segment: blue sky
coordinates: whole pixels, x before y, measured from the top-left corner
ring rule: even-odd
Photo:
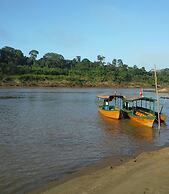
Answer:
[[[55,52],[61,54],[66,58],[71,59],[78,55],[95,61],[98,54],[102,55],[106,57],[106,61],[110,61],[114,58],[121,58],[127,64],[131,66],[136,65],[140,67],[144,66],[147,69],[151,69],[155,63],[158,68],[163,68],[168,67],[169,63],[169,0],[104,0],[0,0],[0,47],[9,46],[22,50],[26,56],[30,50],[35,49],[39,51],[39,58],[48,52]]]

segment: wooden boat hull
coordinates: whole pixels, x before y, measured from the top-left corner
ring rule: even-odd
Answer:
[[[121,113],[120,109],[109,110],[105,110],[101,108],[98,108],[99,114],[100,112],[103,116],[113,119],[120,119],[120,111]]]
[[[153,124],[155,120],[155,117],[143,117],[130,114],[128,114],[129,118],[134,121],[142,125],[149,127],[153,127]]]

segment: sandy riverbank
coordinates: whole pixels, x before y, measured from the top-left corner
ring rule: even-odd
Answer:
[[[81,87],[85,88],[92,87],[101,87],[113,88],[117,89],[118,88],[138,88],[142,87],[144,88],[144,92],[155,92],[155,88],[150,85],[142,85],[142,83],[121,83],[121,84],[106,82],[102,82],[92,83],[89,81],[90,82],[80,83],[76,83],[64,80],[60,81],[55,80],[33,81],[25,81],[16,80],[12,81],[0,81],[0,88],[11,87]],[[161,93],[169,93],[169,86],[165,87],[162,87],[157,90]]]
[[[110,164],[104,168],[98,169],[94,171],[93,170],[81,175],[82,176],[76,176],[73,178],[59,184],[53,185],[37,193],[46,194],[168,194],[169,192],[169,148],[162,148],[161,150],[144,153],[141,154],[135,158],[127,162],[112,168]]]
[[[144,84],[139,82],[123,82],[125,83],[110,82],[104,81],[106,82],[100,81],[102,82],[94,82],[88,81],[80,82],[76,81],[58,80],[29,80],[25,81],[16,79],[17,80],[5,81],[0,80],[0,87],[102,87],[121,88],[138,88],[142,87],[147,88],[152,88],[152,86],[148,84]],[[169,88],[165,89],[167,91],[169,91]]]

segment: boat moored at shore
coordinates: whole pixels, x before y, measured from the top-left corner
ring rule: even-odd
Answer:
[[[149,97],[126,97],[123,102],[123,110],[127,115],[128,117],[134,121],[146,126],[151,127],[153,127],[154,122],[158,122],[158,114],[156,110],[156,99]],[[162,108],[159,114],[160,116],[160,122],[165,122],[165,120],[167,117],[167,115],[162,113]]]
[[[98,106],[98,110],[103,116],[114,119],[120,119],[122,116],[122,112],[121,108],[122,110],[124,96],[114,93],[116,94],[108,95],[97,95],[98,103],[99,101]]]

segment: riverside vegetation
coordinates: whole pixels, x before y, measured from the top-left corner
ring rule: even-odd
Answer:
[[[93,62],[86,58],[82,59],[80,55],[72,59],[65,59],[61,54],[55,53],[46,53],[41,59],[37,59],[39,52],[36,50],[31,50],[29,53],[29,57],[25,56],[22,51],[11,47],[6,47],[0,48],[0,85],[3,86],[66,86],[95,87],[100,86],[129,87],[135,87],[140,86],[149,87],[153,86],[154,82],[154,76],[153,71],[146,71],[144,67],[139,68],[135,65],[132,67],[128,65],[123,63],[122,59],[114,59],[110,62],[105,63],[105,57],[100,55],[97,56],[97,60]],[[169,68],[158,70],[158,80],[160,85],[164,86],[168,86],[169,82]]]

